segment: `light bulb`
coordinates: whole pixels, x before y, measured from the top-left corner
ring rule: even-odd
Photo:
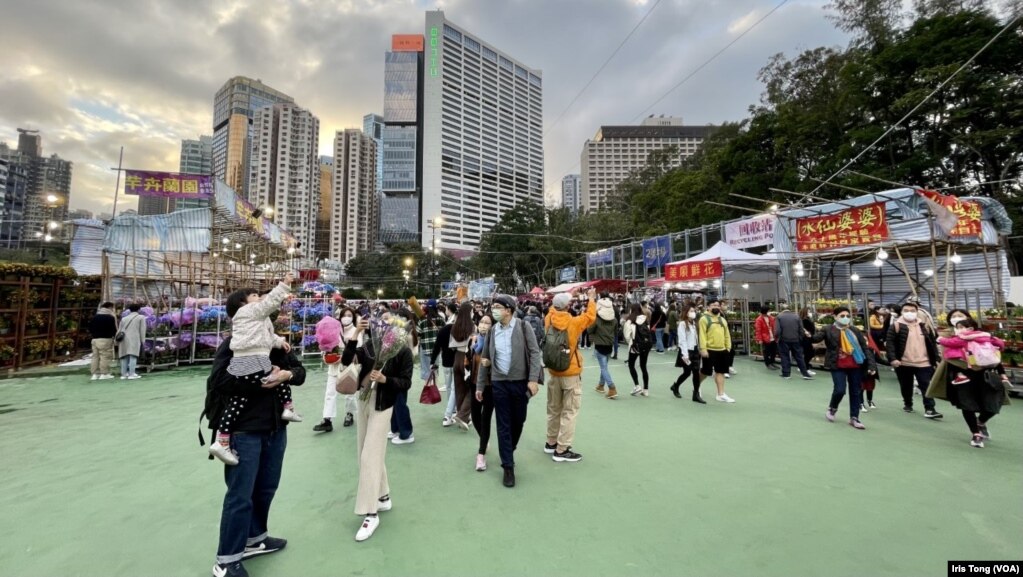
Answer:
[[[707,281],[701,281],[700,284],[701,287],[707,287],[708,285]]]
[[[795,273],[797,277],[802,277],[805,275],[805,271],[803,270],[797,270],[796,273]]]
[[[225,236],[222,240],[222,244],[229,244],[230,240],[226,237]]]
[[[860,280],[860,276],[856,273],[852,273],[854,274],[850,275],[850,280],[854,282],[858,281]]]
[[[779,207],[777,204],[772,204],[770,207],[770,211],[773,213],[778,211]]]
[[[714,280],[713,283],[712,283],[715,288],[720,287],[721,283],[720,280]]]
[[[873,262],[872,264],[876,267],[882,267],[884,263],[881,259],[876,258]]]
[[[883,248],[884,247],[878,249],[877,255],[877,259],[882,260],[886,260],[889,256],[887,252],[886,252]]]
[[[44,240],[48,242],[52,240],[53,237],[49,234],[47,234],[44,236]]]
[[[934,271],[931,269],[927,269],[923,271],[923,274],[928,277],[930,277],[934,275]]]
[[[235,243],[234,248],[237,249],[241,249],[242,247],[243,246],[239,243]]]
[[[962,258],[958,253],[956,250],[950,258],[950,261],[954,264],[959,264],[962,262]]]
[[[748,284],[750,283],[744,283],[740,286],[745,290],[748,290],[750,285]]]
[[[294,254],[295,253],[295,249],[294,247],[290,247],[287,249],[287,253],[290,255]]]
[[[794,266],[794,270],[799,271],[800,271],[804,270],[804,266],[801,260],[799,260]]]

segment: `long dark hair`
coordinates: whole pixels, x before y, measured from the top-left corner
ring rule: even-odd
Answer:
[[[451,330],[451,337],[456,341],[465,341],[473,334],[475,327],[472,317],[473,309],[473,305],[469,302],[465,302],[460,306],[456,315],[456,319]]]
[[[406,329],[411,338],[412,347],[418,346],[419,341],[419,337],[417,329],[416,318],[415,314],[411,310],[404,308],[397,310],[396,315],[401,317],[407,321],[407,327]]]
[[[689,312],[696,309],[695,305],[691,304],[686,304],[683,308],[681,315],[679,320],[692,327],[696,325],[696,319],[689,319]]]
[[[641,305],[637,303],[631,304],[630,314],[627,320],[633,324],[637,324],[637,318],[643,315],[643,309]]]

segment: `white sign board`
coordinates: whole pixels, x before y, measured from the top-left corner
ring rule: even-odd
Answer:
[[[734,248],[741,249],[769,245],[773,244],[774,228],[777,218],[773,215],[766,215],[725,224],[725,241]]]

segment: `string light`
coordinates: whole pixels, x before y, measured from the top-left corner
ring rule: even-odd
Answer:
[[[882,260],[886,260],[889,256],[887,252],[886,252],[883,248],[884,247],[878,249],[877,255],[877,259]]]
[[[750,286],[749,283],[743,283],[741,286],[743,290],[748,290]]]
[[[927,269],[923,271],[923,273],[926,277],[930,277],[934,275],[934,273],[933,269]]]
[[[954,264],[959,264],[962,262],[962,258],[956,250],[950,258],[950,261]]]
[[[799,260],[794,266],[794,270],[798,271],[802,271],[804,270],[804,266],[801,260]]]
[[[854,274],[850,275],[850,280],[854,282],[858,281],[860,280],[860,276],[856,273],[852,273]]]
[[[882,267],[884,263],[881,259],[877,258],[871,263],[876,267]]]

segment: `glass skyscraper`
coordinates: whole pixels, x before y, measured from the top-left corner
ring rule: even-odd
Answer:
[[[420,126],[422,65],[423,57],[420,46],[418,50],[402,49],[396,39],[392,44],[392,51],[385,54],[385,94],[383,124],[381,132],[380,217],[379,227],[380,241],[385,244],[420,243],[421,165]]]

